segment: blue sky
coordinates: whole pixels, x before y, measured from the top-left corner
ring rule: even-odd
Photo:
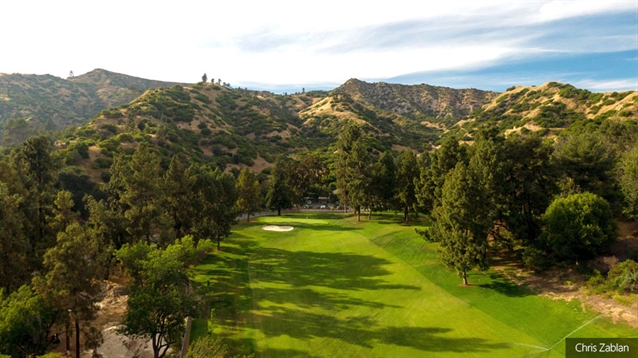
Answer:
[[[408,84],[419,83],[460,88],[470,87],[500,91],[513,85],[540,85],[548,81],[565,82],[594,91],[638,90],[638,1],[455,1],[435,2],[413,1],[187,1],[147,0],[115,1],[0,0],[0,73],[50,74],[65,78],[72,69],[76,75],[98,68],[146,78],[183,82],[197,82],[203,73],[236,86],[285,92],[315,89],[332,89],[350,78]]]

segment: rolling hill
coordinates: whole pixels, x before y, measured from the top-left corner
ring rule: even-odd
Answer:
[[[225,169],[247,167],[260,171],[269,167],[277,155],[308,151],[319,151],[328,155],[341,130],[349,123],[359,123],[369,136],[373,153],[410,148],[419,152],[430,150],[444,136],[454,135],[470,143],[475,132],[483,124],[493,124],[503,133],[517,132],[525,135],[534,132],[550,138],[571,127],[598,125],[604,122],[635,121],[638,117],[638,92],[594,93],[565,84],[550,82],[537,87],[510,87],[504,94],[474,89],[456,89],[426,85],[406,85],[383,83],[372,83],[351,79],[331,91],[314,91],[281,95],[268,92],[225,87],[210,83],[184,85],[142,79],[101,70],[95,71],[65,80],[50,76],[0,75],[0,113],[5,120],[10,115],[30,116],[39,123],[54,121],[56,126],[82,123],[85,116],[97,113],[91,120],[77,128],[67,130],[56,142],[68,164],[85,166],[96,181],[104,177],[116,151],[132,152],[138,142],[145,141],[153,144],[164,159],[165,167],[173,154],[182,153],[192,160],[215,163]]]
[[[113,107],[129,102],[139,96],[145,91],[150,88],[175,85],[176,83],[143,79],[100,69],[97,69],[82,75],[65,79],[49,75],[0,74],[0,130],[6,121],[17,118],[23,118],[28,121],[32,129],[63,129],[71,125],[81,125],[101,111]]]

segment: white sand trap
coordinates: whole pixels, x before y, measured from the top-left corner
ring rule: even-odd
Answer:
[[[263,226],[262,229],[268,231],[276,231],[281,232],[290,231],[294,230],[292,226],[288,226],[270,225],[265,225],[267,226]]]

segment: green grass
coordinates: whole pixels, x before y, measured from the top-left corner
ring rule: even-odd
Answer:
[[[414,231],[415,226],[400,225],[388,215],[356,223],[351,217],[338,214],[302,214],[277,217],[263,217],[254,223],[237,226],[233,235],[222,244],[222,252],[213,253],[200,265],[193,269],[193,278],[199,290],[206,293],[212,317],[195,320],[192,338],[211,332],[226,337],[236,353],[256,353],[257,357],[488,357],[564,357],[564,337],[638,337],[636,331],[627,326],[616,325],[592,312],[583,313],[579,302],[554,301],[541,297],[504,279],[493,271],[469,275],[470,287],[462,287],[460,278],[440,264],[435,244],[426,243]],[[260,228],[265,224],[288,224],[296,228],[289,232],[266,232]]]

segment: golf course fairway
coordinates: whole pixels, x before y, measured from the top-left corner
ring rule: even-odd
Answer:
[[[437,252],[437,244],[426,243],[414,230],[423,225],[402,225],[389,213],[369,221],[365,218],[359,223],[349,214],[301,214],[263,217],[235,226],[232,235],[221,243],[222,252],[213,252],[199,265],[192,269],[192,279],[200,292],[206,293],[210,318],[196,319],[191,336],[193,340],[210,332],[225,339],[234,354],[253,354],[257,357],[565,357],[565,337],[638,337],[638,331],[626,325],[613,323],[608,319],[588,310],[584,313],[579,301],[556,301],[542,297],[501,277],[493,270],[483,273],[471,272],[468,277],[470,287],[462,287],[460,278],[442,265]],[[283,225],[295,227],[291,232],[263,231],[263,225]]]

